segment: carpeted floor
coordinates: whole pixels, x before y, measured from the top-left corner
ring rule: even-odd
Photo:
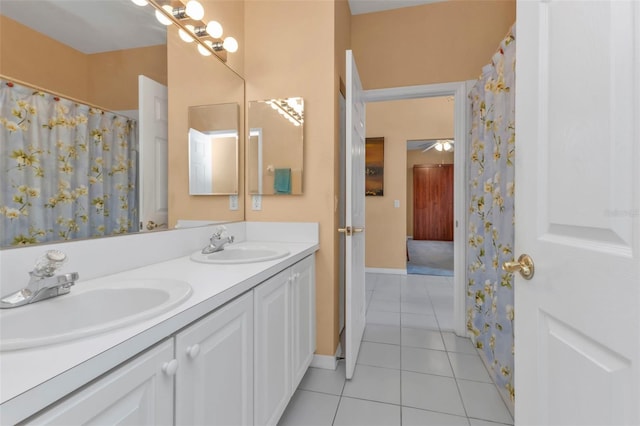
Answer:
[[[407,263],[407,274],[413,274],[428,275],[453,276],[453,263],[454,257],[453,242],[445,241],[430,241],[407,239],[407,246],[409,259]]]

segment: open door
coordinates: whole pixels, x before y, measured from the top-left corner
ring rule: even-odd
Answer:
[[[346,306],[345,337],[345,345],[346,379],[352,378],[366,322],[365,271],[365,237],[364,233],[365,213],[365,106],[362,87],[352,52],[349,49],[346,54],[346,195],[345,227],[338,230],[344,233],[346,238],[345,253],[345,302]]]
[[[141,232],[158,228],[166,228],[168,220],[168,102],[167,87],[140,74],[138,83],[139,89],[139,118],[140,176],[139,189]]]
[[[515,258],[528,254],[534,266],[525,258],[506,266],[515,272],[515,423],[543,425],[569,424],[615,425],[640,424],[640,225],[640,125],[640,3],[633,1],[542,1],[518,0],[517,21]]]

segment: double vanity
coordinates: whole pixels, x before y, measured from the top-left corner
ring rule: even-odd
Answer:
[[[211,253],[202,253],[210,236],[216,232],[216,225],[157,233],[55,244],[55,249],[66,253],[69,260],[63,272],[75,271],[80,277],[68,294],[11,309],[0,309],[0,424],[32,423],[51,424],[117,423],[123,421],[136,424],[276,424],[312,360],[315,349],[315,254],[318,249],[318,224],[237,222],[225,225],[234,241]],[[28,282],[29,266],[46,249],[36,247],[0,251],[2,295],[19,290]]]

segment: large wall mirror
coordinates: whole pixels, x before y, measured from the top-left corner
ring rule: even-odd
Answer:
[[[239,125],[238,118],[239,104],[228,104],[206,105],[189,107],[189,131],[188,135],[189,145],[189,194],[194,195],[223,195],[238,194],[238,153]]]
[[[249,102],[248,118],[249,130],[249,135],[247,139],[247,182],[249,194],[275,195],[302,194],[303,166],[304,103],[301,97],[282,99],[273,99]]]
[[[180,70],[173,80],[168,77],[174,59],[167,56],[167,27],[158,23],[150,6],[138,7],[129,0],[92,0],[72,1],[50,0],[2,0],[0,11],[0,78],[4,87],[36,94],[38,103],[13,100],[20,107],[1,105],[0,147],[16,142],[16,133],[25,128],[47,109],[54,113],[39,129],[50,130],[49,150],[26,141],[24,148],[11,147],[0,156],[0,248],[80,238],[91,238],[157,229],[174,225],[166,219],[173,209],[167,189],[175,178],[171,169],[164,166],[171,158],[172,135],[166,132],[167,124],[187,116],[187,107],[180,106],[179,117],[173,117],[177,109],[153,94],[155,123],[145,125],[139,95],[139,76],[144,75],[152,86],[163,88],[171,103],[172,86],[189,77],[188,70]],[[211,93],[216,83],[238,87],[231,99],[212,98],[187,105],[232,103],[243,110],[244,80],[216,58],[199,56],[192,43],[172,46],[174,54],[184,49],[193,69],[199,69],[199,61],[206,65]],[[30,168],[33,177],[51,170],[64,175],[45,176],[51,188],[37,187],[28,182],[22,183],[6,171]],[[91,215],[99,212],[113,218],[116,210],[126,208],[133,212],[108,226],[97,225],[85,232],[78,229],[92,222]],[[54,220],[54,225],[30,225],[26,219],[51,216],[53,209],[66,209],[81,199],[87,200],[66,217]],[[148,177],[140,173],[147,158],[163,166]],[[99,147],[105,153],[83,163],[76,158]],[[223,222],[225,211],[218,217],[216,209],[210,207],[202,219]],[[154,148],[150,156],[141,149],[148,138],[153,138]],[[120,154],[115,151],[134,135],[138,138]],[[95,125],[85,138],[79,136],[81,127]],[[39,154],[47,150],[54,153],[53,160],[44,160]],[[89,177],[88,184],[81,184],[76,178],[76,172]],[[22,220],[23,231],[15,232],[15,219]],[[34,200],[48,193],[39,209]],[[130,175],[126,181],[116,182],[114,176]],[[141,203],[146,194],[153,196],[148,205]],[[109,186],[125,192],[119,193],[108,190]],[[100,195],[96,192],[98,183],[104,192]],[[160,216],[146,216],[147,210]],[[188,168],[186,157],[181,168]]]

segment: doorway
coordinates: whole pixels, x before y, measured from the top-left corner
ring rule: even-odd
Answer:
[[[453,211],[454,219],[453,239],[454,243],[454,273],[453,282],[454,290],[453,329],[459,336],[466,336],[465,313],[465,242],[466,216],[465,188],[466,174],[464,169],[466,154],[465,149],[467,133],[467,125],[469,116],[467,94],[472,82],[456,82],[439,84],[370,90],[364,92],[365,102],[370,103],[397,100],[442,97],[453,97],[454,105],[454,120],[453,137],[456,147],[454,151],[454,196],[454,207]]]

